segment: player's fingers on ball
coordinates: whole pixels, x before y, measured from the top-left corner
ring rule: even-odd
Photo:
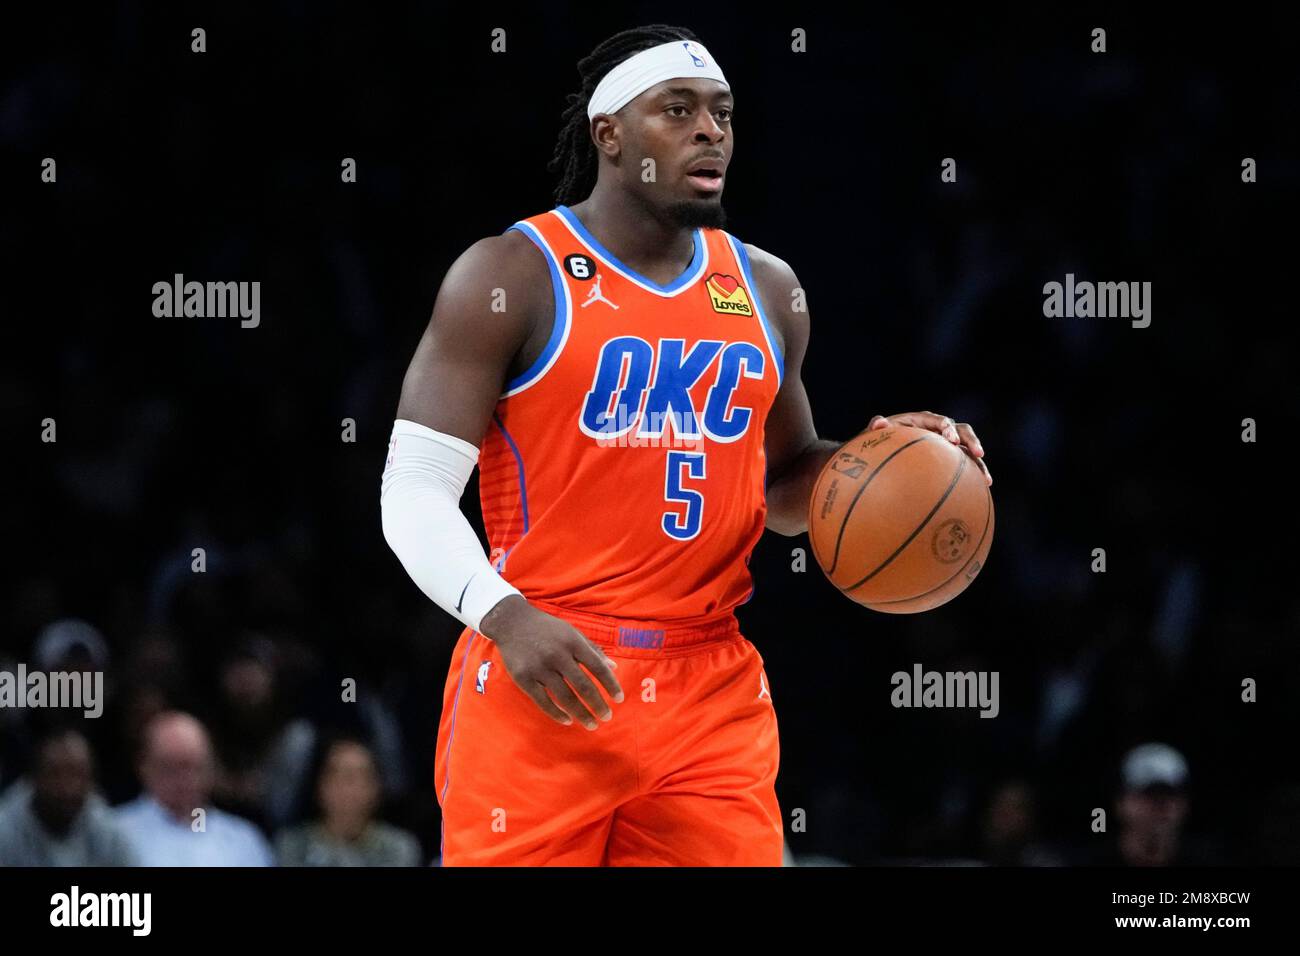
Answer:
[[[946,416],[934,411],[913,411],[907,418],[906,424],[913,425],[914,428],[923,428],[931,432],[939,433],[950,441],[957,441],[957,423]],[[899,419],[902,417],[894,414],[893,419]]]
[[[594,717],[580,701],[566,681],[563,674],[557,671],[553,673],[547,683],[547,689],[561,708],[575,720],[591,731],[596,729],[597,723]]]
[[[582,646],[574,656],[593,676],[617,702],[621,702],[623,698],[622,688],[611,668],[617,667],[617,663],[587,642]]]
[[[957,424],[951,417],[940,415],[934,415],[934,430],[936,431],[955,444],[960,444],[961,438]]]
[[[874,430],[879,428],[888,427],[890,423],[889,419],[885,416],[879,415],[875,415],[870,421],[868,425],[868,430]]]
[[[597,687],[575,660],[564,672],[564,677],[590,711],[599,718],[606,721],[612,718],[612,710]]]
[[[986,478],[987,485],[991,486],[992,482],[991,474],[986,464],[979,458],[974,458],[974,459]]]
[[[929,411],[922,411],[900,415],[890,416],[895,422],[932,431],[955,443],[959,442],[956,424],[950,417]]]
[[[957,423],[956,428],[963,444],[971,450],[971,452],[977,456],[982,456],[984,452],[982,445],[969,423]]]
[[[534,682],[527,689],[528,694],[545,714],[561,724],[568,725],[573,722],[571,717],[558,707],[548,694],[544,685],[540,683]]]

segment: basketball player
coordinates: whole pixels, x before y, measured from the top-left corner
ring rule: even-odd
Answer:
[[[438,737],[435,780],[442,812],[444,865],[781,865],[784,833],[774,786],[779,762],[777,727],[762,658],[739,630],[734,612],[753,592],[747,561],[765,526],[787,536],[804,532],[811,488],[824,462],[842,443],[817,437],[799,372],[808,340],[808,314],[791,306],[798,279],[784,262],[723,232],[722,190],[733,153],[732,94],[717,63],[689,30],[656,25],[613,35],[579,63],[583,87],[571,102],[552,166],[563,166],[556,207],[471,246],[448,271],[404,382],[381,489],[385,538],[424,594],[466,624],[453,654]],[[871,425],[909,424],[939,432],[978,460],[984,453],[971,427],[929,411],[874,418]],[[486,557],[458,502],[476,463],[490,554]]]

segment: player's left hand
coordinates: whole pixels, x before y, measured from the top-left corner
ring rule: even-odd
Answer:
[[[977,464],[985,476],[988,485],[992,484],[991,475],[983,460],[984,450],[971,425],[967,423],[957,423],[950,417],[928,411],[901,413],[887,416],[875,415],[868,424],[868,430],[874,430],[895,425],[904,425],[933,431],[962,448]]]

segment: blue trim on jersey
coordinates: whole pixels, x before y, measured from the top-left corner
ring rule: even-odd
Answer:
[[[754,281],[749,256],[742,243],[732,235],[726,234],[740,265],[747,286],[753,298],[755,307],[767,341],[776,361],[779,387],[782,381],[784,361],[782,352],[773,333],[765,314],[758,289]]]
[[[494,411],[493,419],[509,446],[517,461],[524,528],[523,534],[527,534],[530,525],[527,501],[524,464],[521,455],[515,442],[506,429],[498,413]],[[503,573],[510,554],[519,543],[517,540],[500,558],[500,565],[497,569],[498,573]]]
[[[563,340],[567,317],[565,286],[558,266],[536,228],[527,222],[518,222],[505,231],[517,230],[526,236],[540,249],[548,264],[554,295],[555,312],[551,333],[542,352],[528,369],[505,384],[504,391],[509,392],[539,376],[546,367]]]
[[[769,473],[766,450],[764,447],[763,451],[764,467],[764,504],[766,513],[766,508],[767,492],[769,480]],[[756,588],[756,583],[751,570],[751,590],[744,600],[739,605],[747,604],[753,598]],[[748,558],[746,562],[748,567]]]
[[[705,242],[701,230],[696,229],[694,235],[694,251],[693,258],[681,275],[666,285],[662,285],[640,274],[623,263],[603,246],[586,228],[574,213],[566,205],[558,205],[556,209],[594,252],[639,282],[665,293],[672,292],[680,288],[692,278],[700,267],[705,251]]]
[[[451,778],[450,757],[451,747],[454,736],[460,693],[463,680],[465,667],[469,660],[471,651],[474,641],[478,635],[478,631],[472,631],[470,641],[466,648],[465,655],[463,659],[461,672],[458,678],[456,692],[453,704],[453,713],[444,759],[447,769],[447,773],[440,798],[440,803],[445,804],[446,796],[449,789]],[[445,813],[440,840],[440,866],[445,853]]]

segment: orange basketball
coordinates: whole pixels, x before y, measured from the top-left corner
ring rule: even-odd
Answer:
[[[844,445],[828,462],[820,474],[809,505],[809,534],[814,557],[832,583],[855,602],[886,613],[916,613],[940,606],[963,592],[983,567],[993,538],[994,512],[991,493],[981,470],[960,447],[933,432],[908,426],[893,426],[863,433]]]

